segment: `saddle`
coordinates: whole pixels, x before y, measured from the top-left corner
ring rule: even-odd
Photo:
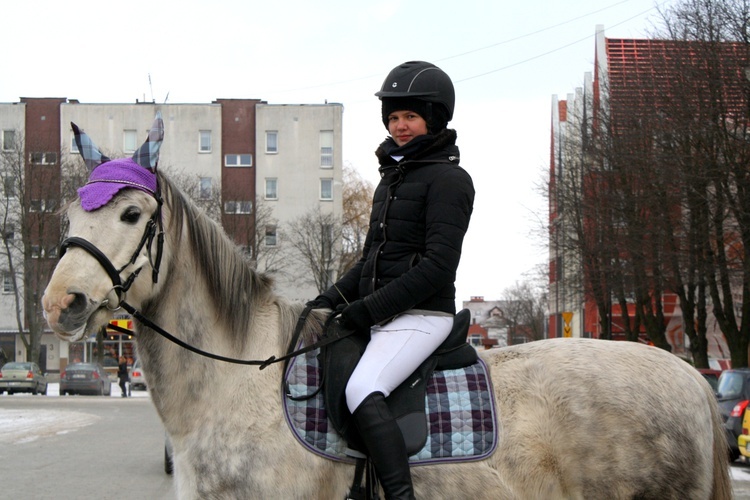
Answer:
[[[425,400],[427,384],[434,371],[462,368],[476,363],[478,358],[477,351],[466,341],[470,320],[470,310],[464,309],[455,315],[452,329],[449,336],[424,363],[385,399],[399,426],[404,437],[408,454],[412,455],[420,451],[425,445],[428,434],[428,425],[425,410]],[[345,400],[345,387],[368,342],[367,336],[358,333],[345,337],[322,348],[318,356],[319,363],[323,370],[323,400],[332,426],[344,438],[351,449],[360,451],[364,449]],[[337,322],[331,322],[329,328],[341,328]],[[327,331],[326,335],[340,335],[336,332]]]

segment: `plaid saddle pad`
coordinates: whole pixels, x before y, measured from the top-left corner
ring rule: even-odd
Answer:
[[[480,359],[477,363],[465,368],[433,372],[427,386],[425,401],[428,434],[425,447],[410,458],[411,465],[422,465],[446,462],[481,460],[491,455],[497,446],[498,436],[496,409],[491,383],[485,363]],[[283,393],[285,417],[290,429],[302,445],[312,452],[333,460],[353,462],[352,458],[345,454],[346,443],[331,425],[327,417],[322,390],[312,398],[296,401]],[[289,365],[286,373],[289,395],[294,398],[315,393],[320,385],[321,372],[318,361],[318,349],[296,357]]]

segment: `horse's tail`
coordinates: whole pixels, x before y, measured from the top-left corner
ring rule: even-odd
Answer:
[[[713,480],[711,500],[731,500],[733,496],[731,480],[729,474],[729,459],[728,444],[726,438],[726,434],[722,422],[715,396],[706,383],[712,421],[713,435]]]

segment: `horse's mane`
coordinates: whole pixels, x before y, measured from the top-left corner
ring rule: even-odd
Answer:
[[[264,304],[272,304],[279,309],[279,341],[281,346],[286,346],[290,339],[299,315],[304,307],[301,303],[291,303],[275,292],[272,278],[254,269],[239,247],[229,238],[223,229],[162,173],[158,173],[163,198],[169,213],[168,224],[172,247],[177,249],[186,244],[196,260],[201,279],[207,287],[218,318],[225,323],[228,333],[239,349],[243,349],[257,309]],[[317,321],[307,321],[302,332],[302,337],[306,343],[320,336],[320,326],[325,318],[314,312]],[[159,307],[157,301],[145,307]],[[187,228],[183,233],[183,223]]]
[[[186,243],[197,261],[197,272],[200,272],[214,302],[218,317],[227,323],[228,328],[237,339],[242,339],[246,336],[253,312],[259,304],[265,301],[274,300],[273,281],[270,277],[254,270],[237,245],[233,243],[220,226],[214,221],[166,177],[159,173],[159,184],[162,188],[163,196],[170,213],[169,227],[174,229],[175,249]],[[187,225],[187,234],[182,234],[183,223]]]

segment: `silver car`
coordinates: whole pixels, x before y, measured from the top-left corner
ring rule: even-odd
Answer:
[[[107,396],[111,395],[111,383],[108,372],[98,363],[74,363],[67,366],[61,373],[59,391],[60,395],[81,394],[93,394],[103,396]]]
[[[130,388],[133,390],[146,390],[147,386],[140,359],[136,359],[133,364],[130,376]]]
[[[4,364],[0,372],[0,393],[6,392],[10,395],[19,392],[30,392],[35,395],[38,394],[46,395],[48,386],[46,376],[42,373],[40,368],[37,363],[29,362],[12,362]]]

